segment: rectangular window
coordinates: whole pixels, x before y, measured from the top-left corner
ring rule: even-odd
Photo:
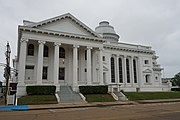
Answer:
[[[133,66],[134,74],[134,83],[137,83],[137,73],[136,64],[136,60],[134,58],[133,62]]]
[[[59,68],[59,80],[64,80],[65,78],[65,68]]]
[[[34,69],[34,66],[28,65],[26,65],[25,69]]]
[[[103,61],[105,61],[105,56],[103,56]]]
[[[48,72],[48,67],[43,67],[42,79],[43,79],[47,80]]]
[[[130,83],[130,72],[129,63],[129,59],[126,59],[126,66],[127,78],[127,83]]]
[[[87,60],[87,50],[85,50],[85,60]]]
[[[149,64],[149,61],[147,60],[144,61],[145,64]]]

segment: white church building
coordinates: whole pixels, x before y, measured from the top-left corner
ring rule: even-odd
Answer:
[[[109,85],[109,91],[119,90],[130,91],[166,91],[170,89],[170,86],[161,82],[161,71],[163,70],[156,61],[158,57],[150,46],[136,45],[123,43],[119,40],[120,36],[115,32],[114,27],[109,24],[109,22],[105,21],[100,22],[94,31],[72,15],[68,13],[63,15],[38,22],[23,21],[23,25],[18,25],[18,39],[17,56],[15,59],[15,66],[18,71],[17,82],[18,82],[17,89],[17,95],[19,96],[26,95],[26,86],[35,85],[56,85],[56,91],[60,91],[60,86],[70,86],[73,91],[79,91],[79,86],[94,85]]]

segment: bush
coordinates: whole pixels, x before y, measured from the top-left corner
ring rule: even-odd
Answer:
[[[79,89],[80,93],[85,94],[104,94],[108,92],[108,86],[102,85],[100,86],[79,86]]]
[[[171,91],[180,91],[180,88],[171,88]]]
[[[54,95],[56,90],[56,86],[27,86],[26,89],[27,94],[30,95]]]

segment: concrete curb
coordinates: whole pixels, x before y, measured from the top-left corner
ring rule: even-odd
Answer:
[[[130,105],[145,104],[149,104],[162,103],[179,102],[180,102],[180,99],[162,99],[164,100],[160,99],[162,100],[146,100],[130,101],[123,101],[107,102],[97,102],[87,103],[83,102],[75,103],[68,103],[52,104],[36,105],[28,105],[22,106],[24,105],[12,106],[1,106],[0,112],[1,111],[16,111],[33,110],[39,110],[56,109],[63,109],[78,108],[82,108],[99,107],[103,107],[101,108],[105,107],[125,105]]]
[[[157,100],[140,100],[134,101],[140,104],[147,104],[160,103],[165,103],[176,102],[180,102],[180,99],[161,99]]]

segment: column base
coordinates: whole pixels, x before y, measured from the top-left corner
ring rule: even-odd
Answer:
[[[56,87],[56,92],[59,92],[60,90],[60,85],[55,85]]]
[[[75,85],[77,86],[72,86],[72,90],[76,92],[79,92],[79,86]]]
[[[24,84],[19,84],[21,85],[17,85],[17,92],[16,95],[18,99],[19,97],[27,95],[26,89],[26,85]]]

